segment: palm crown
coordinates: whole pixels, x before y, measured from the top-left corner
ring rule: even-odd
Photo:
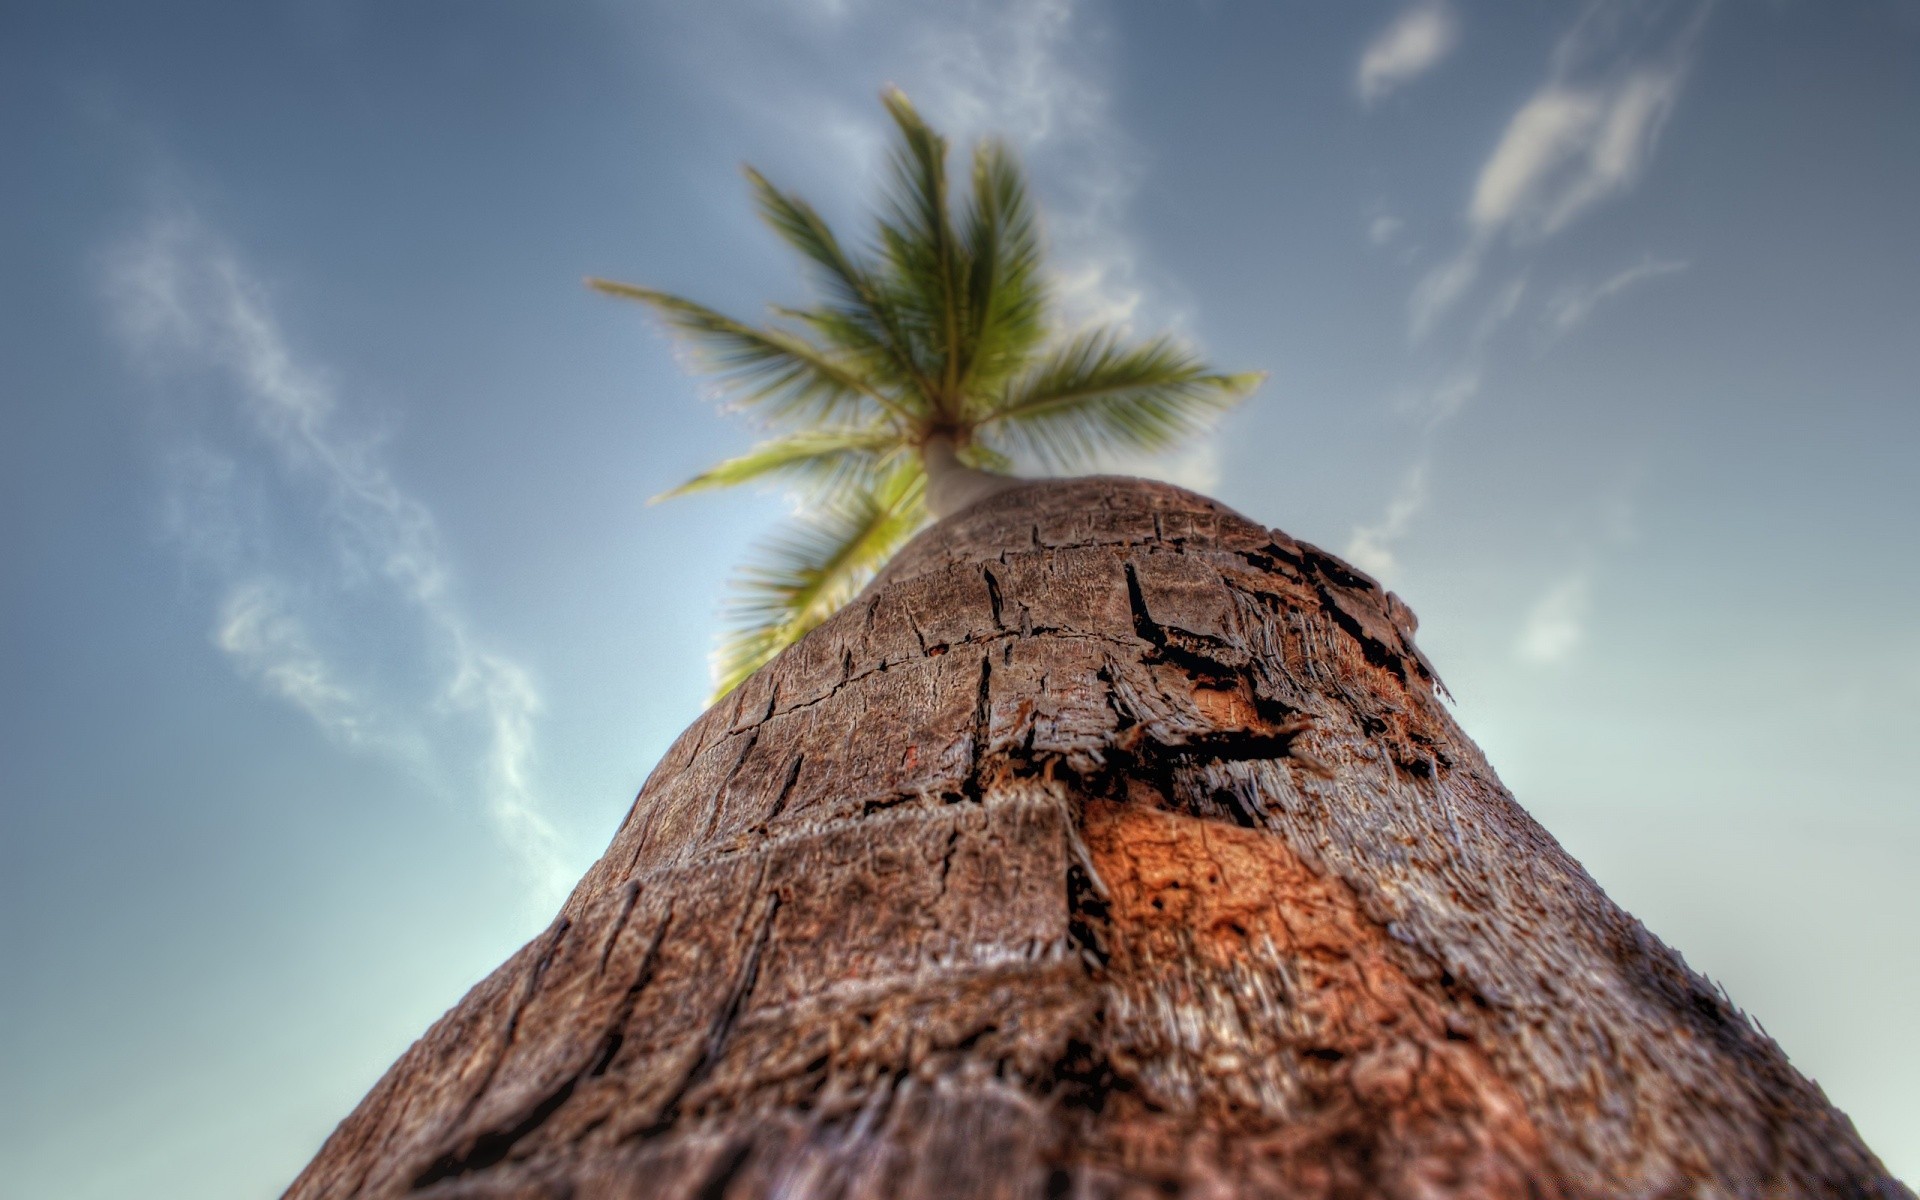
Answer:
[[[595,278],[591,287],[648,305],[698,353],[700,364],[739,405],[761,417],[771,435],[747,453],[701,473],[666,496],[772,478],[798,484],[804,502],[798,528],[769,546],[766,560],[742,570],[728,614],[734,627],[715,656],[716,694],[723,694],[854,596],[898,547],[941,511],[953,474],[1008,473],[1018,458],[1057,470],[1086,469],[1115,450],[1156,451],[1204,428],[1257,384],[1259,374],[1219,374],[1169,335],[1136,341],[1111,326],[1064,331],[1053,320],[1037,219],[1019,165],[1003,144],[989,138],[976,146],[958,214],[950,194],[946,141],[927,126],[902,93],[890,90],[882,98],[900,133],[873,243],[859,253],[846,248],[810,206],[746,169],[763,219],[803,257],[822,296],[812,307],[772,307],[773,322],[754,326],[669,293]]]

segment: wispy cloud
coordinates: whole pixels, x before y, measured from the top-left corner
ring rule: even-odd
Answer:
[[[1397,15],[1364,49],[1356,71],[1355,89],[1363,105],[1371,105],[1435,67],[1452,51],[1458,40],[1458,18],[1444,0],[1417,0]]]
[[[1638,179],[1678,95],[1683,62],[1670,61],[1645,68],[1615,82],[1577,87],[1554,82],[1540,90],[1513,116],[1497,147],[1477,178],[1468,216],[1476,232],[1489,236],[1506,229],[1518,240],[1540,240],[1560,231],[1600,202],[1628,190]]]
[[[1643,176],[1686,78],[1712,0],[1589,0],[1551,53],[1544,81],[1514,110],[1479,169],[1463,213],[1457,246],[1416,281],[1408,297],[1411,342],[1437,348],[1436,382],[1401,391],[1401,406],[1424,424],[1416,469],[1422,498],[1436,434],[1482,391],[1497,359],[1498,338],[1537,291],[1531,283],[1541,247],[1606,201],[1626,194]],[[1570,285],[1553,293],[1544,306],[1549,339],[1575,327],[1599,305],[1646,279],[1685,266],[1649,260],[1596,286]],[[1404,483],[1379,521],[1354,529],[1352,547],[1386,569],[1393,563],[1392,546],[1423,508]],[[1566,615],[1577,596],[1569,589],[1546,616]],[[1448,322],[1459,310],[1480,299],[1478,319]],[[1398,231],[1389,226],[1371,240],[1381,245]],[[1550,641],[1543,632],[1533,644],[1544,647]]]
[[[1625,194],[1640,180],[1680,93],[1709,4],[1701,0],[1613,0],[1592,4],[1555,50],[1548,79],[1514,112],[1477,176],[1465,214],[1466,232],[1459,250],[1417,284],[1410,302],[1410,322],[1415,339],[1425,337],[1480,276],[1484,259],[1501,245],[1527,249],[1555,236],[1606,200]]]
[[[375,438],[351,426],[331,377],[296,354],[273,311],[265,287],[232,246],[191,212],[175,209],[156,216],[137,234],[104,253],[104,281],[117,328],[128,347],[181,397],[202,390],[221,402],[194,421],[168,459],[162,519],[176,541],[223,593],[214,620],[213,642],[245,676],[310,717],[327,735],[352,751],[380,753],[419,769],[476,766],[492,823],[531,873],[544,901],[573,882],[560,841],[533,798],[530,776],[539,696],[526,669],[480,643],[451,590],[450,573],[431,512],[393,480]],[[393,661],[395,638],[417,659],[414,681]],[[404,693],[420,682],[427,694],[412,701]]]
[[[1527,612],[1515,638],[1512,650],[1521,661],[1543,668],[1571,661],[1586,641],[1593,616],[1595,593],[1602,580],[1602,570],[1610,554],[1636,539],[1634,494],[1639,474],[1636,469],[1596,497],[1590,510],[1571,533],[1572,564],[1549,582]]]
[[[1522,273],[1503,284],[1490,298],[1473,332],[1470,347],[1476,351],[1483,349],[1516,314],[1528,290],[1529,280],[1526,274]]]
[[[1383,579],[1396,568],[1395,548],[1429,502],[1427,461],[1423,459],[1414,464],[1403,476],[1396,493],[1378,522],[1355,528],[1345,549],[1345,556],[1362,569]]]
[[[1592,569],[1584,564],[1554,582],[1530,609],[1516,642],[1515,651],[1523,660],[1538,665],[1555,665],[1568,659],[1584,641],[1591,607]]]
[[[1545,305],[1544,320],[1549,338],[1555,338],[1570,332],[1584,322],[1597,307],[1642,282],[1686,270],[1689,265],[1686,261],[1654,259],[1650,256],[1641,262],[1618,272],[1598,284],[1570,283],[1558,289]]]
[[[371,719],[371,704],[335,678],[334,668],[315,650],[305,625],[289,609],[272,581],[255,581],[235,586],[227,596],[215,624],[214,642],[242,671],[258,680],[265,688],[301,710],[332,737],[356,749],[371,748],[387,736],[382,724]]]

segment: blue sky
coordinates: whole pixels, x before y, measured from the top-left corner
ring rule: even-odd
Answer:
[[[533,5],[301,3],[11,6],[0,18],[0,328],[0,549],[0,730],[0,1159],[23,1196],[240,1198],[274,1193],[410,1039],[531,933],[607,841],[658,754],[700,709],[725,576],[785,511],[780,495],[706,497],[648,508],[646,498],[745,444],[636,312],[579,286],[592,273],[665,287],[741,313],[802,295],[796,270],[754,218],[737,170],[747,160],[853,227],[880,174],[882,84],[897,83],[955,140],[1003,132],[1030,165],[1070,313],[1183,332],[1223,367],[1272,373],[1214,438],[1148,467],[1367,566],[1410,601],[1462,720],[1523,802],[1615,896],[1754,1013],[1902,1176],[1920,1179],[1920,1038],[1907,1013],[1920,979],[1920,800],[1907,750],[1920,709],[1916,454],[1920,435],[1920,5],[1910,0],[1603,0],[1594,4],[791,0]]]

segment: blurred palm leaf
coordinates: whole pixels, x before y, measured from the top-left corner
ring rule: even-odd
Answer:
[[[800,518],[792,529],[763,547],[758,560],[737,573],[727,615],[735,629],[723,639],[715,661],[717,695],[724,695],[784,647],[819,625],[858,593],[894,552],[924,524],[924,473],[905,462],[879,479],[873,487],[847,495]]]
[[[652,503],[696,492],[773,478],[797,479],[811,496],[832,497],[844,491],[870,489],[889,452],[898,449],[899,439],[891,430],[852,427],[800,431],[763,441],[745,455],[724,461],[672,489],[653,498]]]
[[[1058,469],[1085,469],[1115,450],[1161,451],[1204,429],[1251,390],[1262,379],[1259,374],[1228,375],[1211,372],[1196,355],[1164,336],[1128,347],[1115,330],[1101,329],[1077,335],[1045,356],[988,408],[977,424],[982,434]]]
[[[947,144],[896,89],[881,97],[898,135],[871,244],[849,250],[812,207],[748,167],[746,175],[761,217],[803,260],[820,300],[807,306],[773,308],[774,325],[754,326],[670,293],[594,278],[591,287],[650,307],[692,350],[725,395],[770,427],[771,436],[745,455],[725,461],[663,495],[672,496],[761,480],[793,482],[809,504],[796,525],[739,574],[726,614],[732,627],[714,660],[720,695],[851,599],[896,549],[926,522],[927,445],[950,441],[967,467],[1009,475],[1018,461],[1058,470],[1085,469],[1116,452],[1158,451],[1203,430],[1254,387],[1260,376],[1215,373],[1192,351],[1164,336],[1136,343],[1117,328],[1065,334],[1053,320],[1037,215],[1016,158],[991,138],[976,146],[958,199],[947,171]]]

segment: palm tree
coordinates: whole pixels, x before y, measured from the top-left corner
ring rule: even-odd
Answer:
[[[1259,383],[1259,373],[1219,374],[1171,336],[1134,341],[1116,327],[1063,329],[1048,296],[1039,225],[1018,161],[1002,143],[989,139],[976,145],[965,203],[954,213],[945,139],[930,129],[903,94],[891,89],[881,97],[898,130],[890,181],[869,254],[849,250],[808,203],[777,188],[751,167],[746,172],[763,218],[806,262],[823,298],[808,308],[774,306],[775,323],[755,326],[666,292],[595,278],[592,288],[648,305],[688,342],[725,391],[772,427],[772,435],[748,452],[701,473],[666,496],[772,479],[799,483],[810,509],[798,530],[772,544],[768,561],[743,571],[731,613],[734,629],[716,656],[717,693],[725,693],[852,598],[892,554],[924,525],[1018,481],[1006,474],[1019,460],[1060,471],[1085,470],[1116,451],[1157,452],[1202,429]]]
[[[665,754],[606,850],[547,929],[481,982],[392,1067],[289,1190],[288,1200],[772,1200],[1025,1200],[1156,1196],[1472,1200],[1849,1197],[1913,1200],[1775,1043],[1626,913],[1513,800],[1439,698],[1404,605],[1334,557],[1165,483],[1099,478],[1043,481],[990,498],[920,534],[862,595],[700,717]]]
[[[857,519],[815,527],[805,588],[766,591],[768,645],[824,613],[817,626],[695,721],[660,760],[610,844],[545,931],[479,984],[395,1063],[292,1185],[288,1200],[960,1199],[1166,1196],[1523,1198],[1912,1196],[1765,1033],[1631,917],[1515,802],[1441,700],[1406,605],[1336,557],[1174,486],[1107,476],[1006,485],[967,472],[1015,450],[1071,464],[1104,444],[1160,445],[1245,389],[1157,341],[1129,350],[1115,334],[1082,335],[1043,350],[1031,220],[1002,151],[983,149],[964,234],[946,228],[939,142],[891,95],[904,140],[901,197],[881,225],[880,266],[832,265],[836,301],[789,318],[810,334],[751,329],[662,294],[630,288],[710,349],[744,395],[805,427],[693,482],[702,487],[796,470]],[[842,259],[809,210],[761,186],[767,211],[833,264]],[[830,607],[912,524],[998,486],[905,545],[852,604]],[[946,304],[946,281],[975,279],[992,304]]]

